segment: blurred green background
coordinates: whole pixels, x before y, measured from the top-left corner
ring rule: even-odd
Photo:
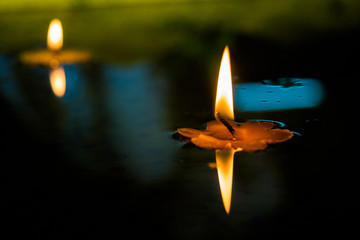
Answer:
[[[218,43],[222,45],[231,42],[235,35],[244,35],[288,45],[298,44],[328,34],[338,34],[354,31],[360,26],[360,1],[356,0],[241,0],[237,1],[225,0],[221,1],[213,0],[134,0],[105,0],[101,1],[91,0],[1,0],[0,5],[0,52],[18,52],[28,49],[45,46],[48,25],[51,19],[58,18],[62,19],[64,30],[64,48],[76,48],[90,50],[96,58],[114,61],[128,61],[150,57],[167,52],[171,49],[175,49],[199,38]],[[191,45],[194,51],[201,51],[202,43]]]

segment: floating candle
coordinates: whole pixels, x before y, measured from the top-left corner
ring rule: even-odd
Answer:
[[[61,50],[63,43],[63,38],[62,25],[59,19],[55,19],[51,21],[49,27],[47,41],[47,49],[39,49],[35,50],[27,51],[23,53],[19,56],[19,59],[22,63],[30,65],[38,65],[49,66],[55,68],[61,64],[68,63],[81,63],[89,61],[91,57],[90,53],[85,51],[71,50]]]
[[[230,63],[230,56],[228,47],[226,45],[223,55],[220,67],[215,106],[215,115],[216,121],[209,122],[205,130],[200,130],[188,128],[179,128],[178,133],[184,136],[190,138],[192,143],[202,148],[220,150],[227,150],[231,149],[235,151],[239,151],[252,152],[265,149],[268,144],[280,143],[289,139],[293,136],[292,132],[286,129],[273,129],[274,125],[273,122],[267,121],[248,121],[242,124],[236,124],[234,121],[233,98]]]
[[[252,152],[265,149],[268,144],[279,143],[287,140],[294,136],[292,132],[286,129],[273,129],[274,125],[271,121],[248,121],[242,124],[238,124],[234,121],[233,98],[230,59],[229,48],[226,45],[222,58],[219,74],[214,114],[217,119],[208,123],[205,130],[201,130],[189,128],[179,128],[178,133],[186,137],[190,138],[192,143],[202,148],[211,149],[216,150],[216,163],[218,174],[220,189],[225,210],[228,215],[230,211],[232,190],[233,162],[235,152],[239,151]]]
[[[203,148],[220,150],[231,149],[238,151],[252,152],[265,149],[269,143],[271,144],[283,142],[289,139],[293,136],[292,132],[286,129],[273,129],[274,124],[272,122],[264,121],[248,121],[238,126],[234,121],[226,120],[229,125],[233,128],[234,132],[232,134],[225,125],[216,121],[209,122],[205,130],[200,130],[188,128],[181,128],[177,130],[183,136],[191,138],[191,142],[196,145]]]

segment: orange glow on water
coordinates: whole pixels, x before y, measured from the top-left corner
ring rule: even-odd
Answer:
[[[231,205],[232,188],[233,176],[233,163],[235,150],[231,149],[227,150],[216,150],[216,163],[219,181],[220,189],[224,207],[227,214],[229,214]]]
[[[54,93],[57,97],[63,97],[65,93],[66,89],[66,78],[65,73],[63,67],[59,67],[55,69],[53,69],[51,70],[50,75],[50,81],[52,89]]]

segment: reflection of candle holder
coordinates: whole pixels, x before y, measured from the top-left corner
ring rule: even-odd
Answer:
[[[61,64],[74,63],[81,63],[88,62],[91,58],[90,53],[84,51],[68,50],[57,51],[53,51],[46,49],[42,50],[38,50],[30,51],[25,52],[20,55],[20,61],[25,64],[32,65],[38,65],[49,66],[55,68]]]
[[[62,27],[61,23],[57,18],[51,21],[49,27],[47,43],[48,49],[44,49],[32,50],[21,53],[19,57],[20,62],[29,65],[38,65],[49,66],[55,68],[61,64],[70,63],[81,63],[88,62],[91,58],[90,53],[85,51],[71,50],[61,50],[63,43],[63,38]]]

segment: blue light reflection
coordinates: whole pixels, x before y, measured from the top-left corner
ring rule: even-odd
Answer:
[[[262,82],[253,83],[237,84],[234,85],[234,102],[235,108],[239,111],[245,112],[268,111],[273,111],[315,107],[322,103],[325,97],[324,88],[320,81],[316,79],[286,78],[282,79],[275,81],[266,80]]]

